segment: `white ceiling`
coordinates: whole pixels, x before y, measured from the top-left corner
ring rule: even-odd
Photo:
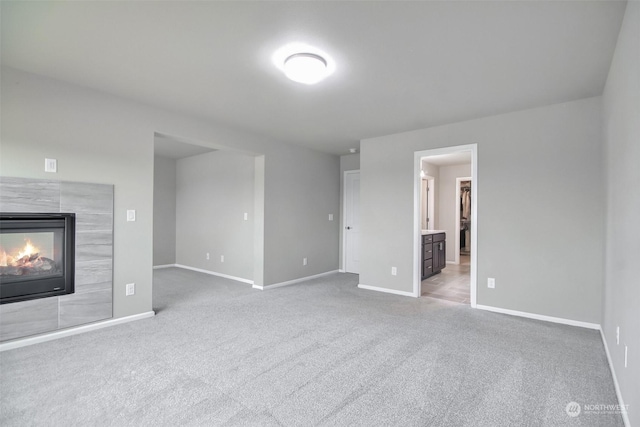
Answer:
[[[599,95],[603,89],[626,3],[615,1],[521,1],[257,2],[170,1],[158,2],[19,2],[1,1],[2,64],[78,84],[167,108],[180,111],[330,153],[346,154],[360,139]],[[271,61],[273,52],[290,42],[305,42],[329,53],[336,62],[336,72],[317,86],[307,86],[287,80]]]

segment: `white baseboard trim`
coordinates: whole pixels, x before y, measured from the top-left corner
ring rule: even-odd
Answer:
[[[621,392],[612,360],[607,342],[603,331],[600,327],[600,332],[608,362],[611,373],[613,378],[615,390],[620,408],[624,408],[621,413],[625,427],[630,427],[630,422],[628,416],[627,408],[624,403]]]
[[[313,279],[333,274],[340,272],[337,270],[330,271],[314,275],[288,281],[278,283],[270,285],[264,286],[253,285],[254,289],[264,290],[296,284],[302,282]]]
[[[153,268],[154,270],[159,269],[170,268],[179,266],[176,264],[163,264],[165,265],[161,265],[153,266]]]
[[[338,269],[338,272],[341,273],[345,273],[345,270],[343,269]]]
[[[154,311],[147,312],[138,314],[114,319],[110,319],[76,327],[56,331],[39,335],[7,341],[0,344],[0,352],[54,340],[100,329],[156,316]]]
[[[412,292],[402,291],[385,288],[371,286],[363,284],[358,284],[358,288],[368,290],[399,295],[404,296],[415,297],[414,293]]]
[[[599,330],[601,326],[598,324],[580,321],[537,314],[501,308],[477,304],[475,308],[487,311],[527,318],[562,324],[590,329]]]
[[[255,281],[248,279],[242,278],[225,274],[212,271],[193,267],[189,266],[178,264],[173,265],[178,268],[181,268],[202,273],[212,275],[229,279],[253,285]]]

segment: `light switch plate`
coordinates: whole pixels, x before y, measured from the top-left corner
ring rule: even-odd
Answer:
[[[136,221],[136,211],[134,210],[127,210],[127,221],[130,222]]]
[[[57,159],[53,159],[45,158],[45,172],[56,173],[57,173]]]

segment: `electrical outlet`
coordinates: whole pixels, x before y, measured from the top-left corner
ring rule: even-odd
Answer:
[[[307,257],[303,258],[303,266],[306,266],[307,264],[307,258],[305,258]]]
[[[220,259],[221,263],[224,263],[224,255],[221,255]]]
[[[328,219],[329,221],[333,221],[334,217],[333,214],[328,214]]]
[[[210,260],[210,253],[207,252],[206,255],[206,260]]]
[[[488,278],[487,284],[488,288],[494,289],[495,287],[495,278]]]
[[[245,212],[244,215],[244,219],[245,221],[248,220],[248,213]]]
[[[397,267],[391,267],[391,274],[394,276],[398,275],[397,274]]]
[[[126,296],[130,296],[135,294],[135,283],[128,283],[130,284],[126,284]]]
[[[618,325],[616,328],[616,344],[619,345],[620,341],[620,328]]]

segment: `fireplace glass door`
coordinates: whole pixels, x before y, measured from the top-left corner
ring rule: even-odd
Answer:
[[[34,278],[53,277],[61,277],[63,273],[64,255],[62,251],[63,241],[63,229],[50,229],[48,230],[40,230],[36,232],[20,230],[4,230],[0,236],[0,276],[4,281],[8,279],[17,280],[30,280]]]
[[[73,292],[73,260],[75,224],[75,217],[70,214],[30,214],[3,214],[0,218],[0,296],[3,303],[63,294]]]

